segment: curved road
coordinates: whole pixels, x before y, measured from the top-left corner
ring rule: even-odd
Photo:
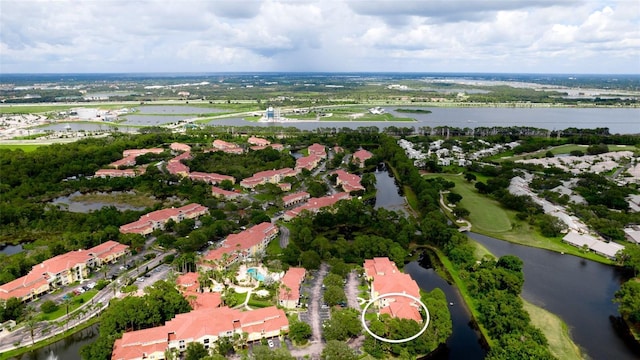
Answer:
[[[114,296],[113,286],[109,285],[97,293],[91,300],[74,311],[51,322],[47,321],[37,322],[33,328],[34,337],[31,339],[31,332],[26,324],[12,331],[0,336],[0,354],[23,346],[30,346],[32,342],[37,342],[48,339],[65,331],[80,325],[97,316],[108,306],[109,302]],[[146,263],[141,264],[138,268],[147,267],[150,269],[158,266],[163,258],[174,252],[168,252],[152,259]],[[133,270],[120,276],[118,279],[127,276],[134,275]],[[62,323],[69,318],[68,324]]]

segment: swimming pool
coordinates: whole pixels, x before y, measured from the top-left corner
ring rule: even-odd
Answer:
[[[248,274],[253,278],[259,281],[264,281],[264,275],[263,275],[259,273],[257,268],[250,268],[248,269],[247,270],[247,274]]]

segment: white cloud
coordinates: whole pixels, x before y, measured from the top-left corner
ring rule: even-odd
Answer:
[[[635,0],[590,0],[584,1],[556,0],[507,1],[437,0],[430,1],[344,0],[254,0],[216,1],[194,0],[179,1],[147,0],[57,1],[1,0],[0,27],[0,72],[25,72],[230,71],[483,71],[506,72],[617,72],[640,73],[640,8]]]

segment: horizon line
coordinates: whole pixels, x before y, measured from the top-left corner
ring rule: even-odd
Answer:
[[[486,75],[588,75],[595,75],[602,76],[611,75],[640,76],[640,73],[572,73],[560,72],[556,73],[552,72],[488,72],[466,71],[367,71],[223,71],[217,72],[195,71],[191,72],[177,71],[145,72],[138,72],[135,71],[131,72],[24,72],[0,73],[0,79],[4,76],[27,75],[164,75],[168,74],[179,75],[224,75],[243,74],[247,75],[252,74],[396,74],[400,75],[423,74],[463,74]]]

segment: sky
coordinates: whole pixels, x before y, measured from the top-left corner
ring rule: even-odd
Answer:
[[[640,0],[634,0],[348,0],[86,0],[0,0],[0,73],[205,72],[460,72],[640,74]]]

